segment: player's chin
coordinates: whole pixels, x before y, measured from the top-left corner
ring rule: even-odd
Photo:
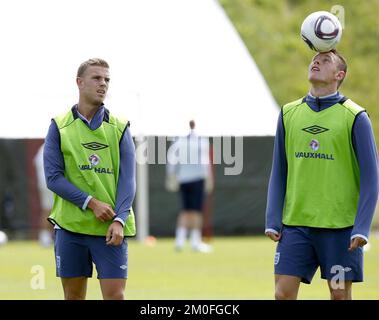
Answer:
[[[93,102],[95,105],[100,105],[104,102],[105,98],[105,94],[103,97],[98,95],[99,96],[94,97]]]
[[[317,76],[314,71],[310,71],[308,75],[308,80],[311,82],[315,81],[316,79],[317,81]]]
[[[318,74],[311,73],[308,78],[308,79],[311,84],[315,84],[324,82],[322,78],[317,75]]]

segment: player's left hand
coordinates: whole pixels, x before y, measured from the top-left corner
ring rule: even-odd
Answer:
[[[120,222],[116,221],[114,221],[109,227],[107,232],[106,239],[106,244],[108,245],[112,245],[116,246],[121,245],[124,238],[124,228]]]
[[[363,247],[366,243],[367,245],[367,241],[364,239],[360,237],[355,237],[355,238],[351,240],[350,246],[348,250],[351,251],[352,251],[358,248],[359,247]]]

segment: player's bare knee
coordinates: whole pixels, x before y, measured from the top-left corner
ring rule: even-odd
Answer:
[[[348,291],[344,290],[332,290],[331,293],[331,300],[349,300],[350,295],[349,295]]]
[[[104,300],[123,300],[125,299],[123,291],[111,291],[113,292],[109,292],[104,295]]]
[[[278,300],[295,300],[297,295],[290,291],[281,289],[280,288],[276,288],[275,293],[275,299]]]
[[[65,300],[85,300],[85,295],[80,293],[74,292],[65,292],[64,295],[65,296]]]

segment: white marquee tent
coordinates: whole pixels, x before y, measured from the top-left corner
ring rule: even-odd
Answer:
[[[78,65],[90,57],[101,57],[107,60],[111,67],[111,85],[106,103],[111,112],[129,118],[133,135],[177,135],[187,133],[189,119],[196,119],[199,134],[211,136],[259,136],[274,135],[278,110],[277,106],[259,70],[217,0],[127,0],[123,1],[75,0],[58,1],[40,0],[15,0],[1,3],[0,15],[2,76],[0,82],[2,94],[0,138],[43,138],[46,134],[51,118],[71,107],[77,100],[75,76]],[[141,188],[139,194],[148,197]],[[139,179],[146,180],[144,173]]]

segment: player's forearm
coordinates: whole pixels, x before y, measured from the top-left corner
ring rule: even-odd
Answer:
[[[378,198],[379,187],[378,158],[375,140],[370,121],[366,113],[362,113],[357,117],[353,130],[353,142],[360,169],[360,194],[358,204],[357,215],[355,221],[354,227],[352,232],[352,236],[357,235],[362,235],[368,239],[370,229],[374,213]]]
[[[266,229],[273,229],[279,232],[282,225],[282,214],[286,188],[287,176],[287,166],[284,141],[284,130],[282,122],[282,115],[280,114],[278,121],[276,137],[275,137],[273,157],[272,167],[268,190],[266,213]]]
[[[120,218],[123,222],[125,222],[129,214],[132,207],[132,203],[134,198],[135,191],[133,195],[128,193],[127,195],[123,197],[119,197],[116,203],[115,211],[116,215],[115,219],[116,218]]]
[[[52,121],[45,141],[44,154],[43,156],[44,160],[44,168],[46,183],[48,188],[59,196],[73,203],[84,210],[89,200],[89,195],[80,190],[66,179],[64,175],[64,160],[60,148],[60,138],[58,129],[54,121]]]
[[[64,176],[60,175],[52,176],[47,177],[47,187],[52,191],[62,198],[66,200],[71,202],[84,210],[86,207],[90,199],[89,195],[83,192],[76,187],[67,180]]]
[[[124,135],[120,144],[120,167],[118,183],[117,187],[116,202],[115,209],[116,217],[121,219],[125,222],[133,203],[135,197],[136,189],[136,168],[135,149],[131,134],[128,128]]]
[[[285,193],[285,184],[279,176],[273,170],[274,175],[272,175],[270,179],[268,195],[267,199],[266,216],[266,223],[265,225],[266,229],[273,229],[279,232],[281,228],[282,224],[282,216],[283,208]]]

